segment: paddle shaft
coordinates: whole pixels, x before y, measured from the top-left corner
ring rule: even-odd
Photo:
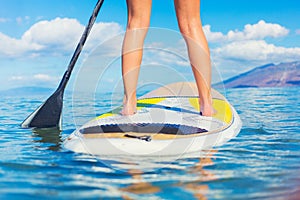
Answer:
[[[98,1],[93,11],[92,15],[89,20],[89,22],[84,31],[73,55],[71,59],[67,69],[63,76],[63,77],[57,89],[58,90],[64,90],[70,78],[71,74],[78,59],[84,45],[90,32],[95,21],[102,5],[104,1],[105,0],[98,0]]]

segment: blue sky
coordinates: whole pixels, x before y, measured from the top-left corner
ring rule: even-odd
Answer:
[[[89,18],[96,1],[92,0],[8,0],[0,0],[0,90],[24,86],[33,86],[56,87],[73,53],[74,49]],[[222,78],[225,79],[263,64],[285,62],[300,60],[300,26],[299,22],[300,16],[300,1],[294,0],[279,1],[263,0],[245,0],[241,1],[235,0],[201,0],[201,15],[204,29],[208,39],[211,50],[213,63]],[[126,6],[125,1],[112,1],[106,0],[91,34],[72,77],[77,77],[81,68],[97,46],[104,52],[114,46],[114,51],[119,51],[121,40],[126,24]],[[157,47],[185,56],[185,48],[178,34],[178,30],[173,2],[169,0],[153,0],[151,27],[163,28],[159,40],[149,32],[148,47]],[[144,60],[146,65],[155,58],[157,63],[177,67],[182,71],[190,72],[187,68],[188,64],[184,62],[176,62],[172,55],[156,51],[145,52]],[[108,84],[113,79],[119,79],[119,62],[114,62],[115,66],[111,73],[107,72],[104,82]],[[102,42],[110,40],[106,45]],[[153,32],[158,32],[155,28]]]

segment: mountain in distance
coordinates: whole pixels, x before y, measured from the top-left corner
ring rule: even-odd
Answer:
[[[297,62],[281,63],[276,65],[274,64],[269,64],[257,67],[249,71],[233,77],[226,80],[222,82],[215,84],[214,87],[221,87],[224,85],[225,88],[234,88],[257,87],[283,87],[296,86],[300,86],[300,61],[295,61]]]

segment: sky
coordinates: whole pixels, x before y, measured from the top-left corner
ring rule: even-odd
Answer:
[[[0,0],[0,90],[26,86],[37,86],[55,88],[58,84],[68,64],[95,5],[97,0]],[[209,43],[214,71],[213,82],[220,81],[265,64],[296,61],[300,61],[300,11],[300,1],[294,0],[276,1],[272,0],[201,0],[201,17],[204,31]],[[105,0],[95,24],[73,73],[69,87],[88,84],[92,82],[100,83],[108,88],[115,80],[120,81],[120,52],[123,34],[126,26],[126,0],[119,1]],[[185,45],[179,33],[174,9],[173,0],[153,0],[151,23],[145,46],[145,51],[142,66],[160,66],[166,74],[176,71],[181,76],[192,77],[187,60]],[[151,80],[151,77],[173,80],[171,76],[164,75],[156,76],[157,71],[150,72],[146,70],[147,79]],[[94,79],[89,78],[94,72]],[[89,70],[87,66],[93,66]]]

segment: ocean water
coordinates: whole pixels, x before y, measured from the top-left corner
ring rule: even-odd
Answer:
[[[62,148],[62,141],[80,125],[92,118],[94,114],[89,114],[85,109],[87,102],[83,100],[76,100],[66,97],[65,102],[63,128],[62,132],[51,129],[43,130],[21,129],[19,125],[29,114],[48,97],[42,96],[23,97],[17,96],[5,96],[0,98],[0,199],[145,199],[299,199],[300,193],[300,97],[299,88],[294,88],[257,88],[227,89],[225,95],[237,110],[243,122],[243,128],[238,136],[222,146],[206,151],[199,158],[179,158],[173,161],[159,162],[147,160],[148,170],[137,168],[129,162],[111,159],[107,160],[70,152]],[[109,99],[110,94],[103,94],[94,106],[96,114],[109,110],[111,106]],[[82,114],[78,114],[77,110],[82,110]]]

